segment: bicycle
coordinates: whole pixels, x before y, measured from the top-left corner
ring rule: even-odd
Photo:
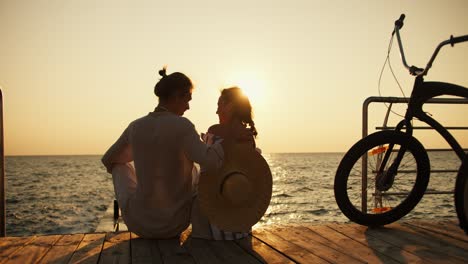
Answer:
[[[468,41],[468,35],[453,37],[440,43],[436,48],[425,68],[419,68],[415,66],[409,66],[406,61],[399,31],[403,27],[404,13],[395,23],[391,40],[396,35],[403,64],[415,78],[411,95],[408,102],[408,107],[403,120],[399,122],[394,130],[379,131],[364,137],[352,146],[342,159],[337,169],[334,184],[335,199],[342,213],[352,221],[362,225],[371,226],[381,226],[395,222],[407,214],[419,203],[425,192],[429,181],[430,171],[430,162],[425,148],[413,135],[412,119],[418,119],[436,130],[449,144],[461,161],[466,155],[460,145],[450,133],[439,123],[423,111],[422,107],[429,99],[439,96],[447,95],[468,98],[468,88],[449,83],[437,82],[425,82],[424,77],[428,72],[439,51],[443,46]],[[466,197],[459,193],[456,197],[457,207],[461,218],[460,224],[466,231],[467,207]],[[468,182],[466,174],[460,173],[457,182],[466,186],[458,188],[457,192],[463,189],[468,197]],[[372,199],[367,199],[368,194],[372,195]]]

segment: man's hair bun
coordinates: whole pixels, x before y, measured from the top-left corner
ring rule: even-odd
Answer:
[[[167,75],[166,71],[167,67],[165,66],[160,70],[158,72],[161,77],[162,77],[154,87],[154,92],[157,97],[164,100],[174,95],[182,95],[190,92],[193,87],[191,80],[184,74],[179,72],[175,72]]]
[[[164,68],[158,71],[160,72],[158,72],[160,76],[165,77],[167,76],[166,71],[166,67],[162,67]]]

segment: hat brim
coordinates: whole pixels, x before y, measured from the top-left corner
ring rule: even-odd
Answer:
[[[269,167],[265,159],[253,148],[251,144],[233,144],[224,147],[224,161],[223,165],[220,169],[207,171],[200,176],[199,189],[199,198],[200,206],[202,210],[211,222],[221,229],[236,232],[243,232],[247,231],[260,220],[268,208],[272,194],[272,175]],[[234,172],[238,172],[245,175],[249,181],[252,187],[253,193],[246,193],[246,201],[240,205],[235,205],[221,195],[221,185],[225,176]]]

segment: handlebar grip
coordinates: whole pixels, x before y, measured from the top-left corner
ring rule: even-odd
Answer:
[[[454,44],[462,42],[468,41],[468,35],[465,35],[457,37],[453,37],[453,35],[451,35],[450,38],[450,43],[453,48]]]
[[[401,29],[403,26],[403,22],[405,18],[405,14],[401,14],[399,19],[395,21],[395,26],[399,28],[397,29]]]

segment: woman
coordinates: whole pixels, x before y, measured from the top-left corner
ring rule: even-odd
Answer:
[[[216,124],[210,127],[207,134],[222,138],[229,137],[234,128],[242,127],[248,129],[248,131],[242,129],[237,131],[244,131],[245,135],[237,135],[243,139],[252,142],[254,148],[255,146],[254,136],[255,138],[258,134],[252,116],[252,107],[247,96],[243,94],[242,90],[237,87],[230,87],[232,88],[223,89],[218,100],[218,107],[216,113],[219,119],[219,124]]]
[[[237,87],[230,87],[232,88],[223,89],[218,100],[218,105],[216,113],[219,118],[219,124],[212,125],[206,134],[202,134],[202,138],[207,145],[211,146],[227,139],[236,138],[236,142],[242,141],[251,144],[252,148],[255,149],[255,138],[258,134],[252,116],[252,107],[248,98],[243,94],[241,89]],[[227,230],[222,230],[210,222],[201,210],[199,200],[195,199],[192,211],[192,236],[196,238],[200,238],[216,240],[233,240],[243,238],[249,235],[250,230],[246,230],[239,232],[234,232]],[[207,169],[201,166],[201,178]]]
[[[223,151],[221,144],[215,144],[208,146],[202,142],[193,124],[187,119],[182,116],[189,108],[193,87],[191,80],[185,74],[177,72],[167,75],[165,68],[159,72],[162,78],[155,86],[154,93],[159,99],[159,103],[153,112],[132,122],[118,139],[103,156],[102,161],[108,172],[112,173],[116,197],[122,212],[123,218],[129,230],[142,237],[149,238],[171,238],[177,236],[189,226],[192,198],[192,171],[194,162],[210,168],[220,167],[222,163]],[[135,168],[129,163],[134,160]]]

